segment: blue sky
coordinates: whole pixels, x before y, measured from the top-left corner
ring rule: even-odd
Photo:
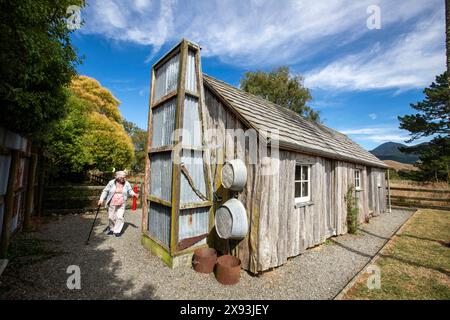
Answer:
[[[397,116],[413,112],[409,104],[423,99],[422,89],[445,69],[444,24],[444,0],[362,0],[353,2],[332,0],[323,1],[217,0],[174,0],[164,1],[142,0],[91,0],[81,14],[85,22],[81,28],[73,32],[72,40],[85,61],[78,68],[79,73],[96,78],[120,100],[122,116],[146,129],[151,66],[165,52],[184,37],[202,46],[202,71],[236,86],[245,71],[270,70],[281,65],[289,65],[293,74],[301,74],[314,97],[309,105],[320,112],[324,124],[345,133],[369,150],[386,141],[404,142],[408,137],[408,133],[399,129]],[[369,28],[367,23],[371,21],[379,7],[380,29]]]

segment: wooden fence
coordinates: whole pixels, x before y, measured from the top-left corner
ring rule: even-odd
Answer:
[[[81,213],[93,211],[97,209],[97,203],[104,186],[113,178],[113,173],[91,172],[89,174],[89,178],[92,185],[66,186],[50,186],[45,188],[45,213],[50,214]],[[143,180],[143,175],[132,175],[126,179],[130,182],[132,187],[136,186],[139,194],[142,195]],[[131,197],[127,200],[127,209],[130,209],[133,201]],[[142,197],[139,197],[137,204],[137,208],[142,208]]]
[[[106,185],[110,180],[114,178],[114,173],[110,172],[89,172],[89,179],[93,184],[102,185]],[[142,174],[137,174],[133,175],[134,174],[127,176],[127,180],[132,186],[136,185],[141,188],[144,181],[144,175]]]
[[[31,227],[31,220],[33,216],[41,216],[41,209],[45,167],[43,155],[39,150],[32,148],[31,144],[26,138],[19,135],[4,128],[0,127],[0,258],[5,258],[9,244],[16,234],[24,228],[27,229]]]
[[[450,210],[450,189],[438,189],[416,188],[411,187],[391,186],[390,188],[391,198],[391,202],[392,206],[400,207],[419,208],[426,208],[444,210]]]

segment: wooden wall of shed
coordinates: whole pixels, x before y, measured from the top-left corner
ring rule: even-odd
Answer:
[[[322,243],[331,236],[347,233],[347,214],[345,196],[350,185],[354,184],[354,176],[355,164],[338,161],[287,151],[280,151],[279,164],[279,174],[265,177],[261,177],[259,187],[268,200],[260,205],[260,215],[257,260],[258,258],[257,271],[261,271],[284,264],[289,257],[297,256],[309,248]],[[294,185],[295,163],[311,164],[311,204],[295,206]],[[368,212],[368,189],[363,187],[358,193],[360,212],[360,218],[363,222]],[[358,167],[361,171],[362,183],[366,183],[365,169]]]
[[[373,188],[376,178],[384,185],[384,171],[380,169],[368,168],[350,163],[283,150],[279,151],[278,156],[272,154],[268,162],[254,161],[248,145],[234,138],[226,129],[247,129],[246,125],[241,121],[208,90],[205,90],[207,128],[217,130],[216,135],[212,135],[209,144],[217,147],[211,149],[211,169],[216,191],[224,200],[214,205],[215,209],[232,195],[221,187],[220,174],[222,161],[240,157],[246,163],[248,174],[246,188],[239,194],[239,198],[246,207],[249,224],[249,232],[243,241],[232,243],[220,240],[213,229],[208,243],[220,251],[232,253],[240,258],[244,269],[257,273],[286,263],[288,258],[299,255],[309,248],[322,243],[331,236],[343,234],[347,232],[345,195],[350,185],[354,183],[354,168],[361,169],[361,191],[357,191],[359,210],[360,208],[359,221],[363,222],[370,215],[369,204],[376,203],[376,212],[383,212],[385,208],[385,195],[375,193]],[[296,207],[294,192],[295,163],[311,164],[311,190],[312,202],[308,205]],[[271,169],[276,169],[275,174],[264,174]]]
[[[369,210],[372,216],[377,216],[381,213],[386,212],[386,187],[385,170],[376,168],[371,168],[370,173],[368,177],[369,191],[368,198],[369,196]]]
[[[367,167],[363,166],[356,166],[356,168],[360,170],[361,188],[356,191],[358,202],[358,206],[359,210],[358,219],[359,223],[364,223],[370,217],[369,202],[369,180]]]
[[[205,90],[206,117],[208,130],[216,130],[210,136],[210,141],[208,141],[210,147],[211,171],[211,176],[214,183],[213,187],[214,191],[223,199],[219,202],[215,201],[213,207],[215,211],[218,207],[233,195],[221,186],[220,172],[224,161],[238,158],[244,161],[247,167],[247,183],[244,190],[238,194],[239,199],[246,207],[249,224],[249,231],[245,239],[238,242],[226,241],[219,239],[213,227],[208,240],[209,244],[224,253],[232,253],[240,258],[244,269],[249,270],[253,272],[257,271],[257,254],[259,211],[260,204],[265,203],[264,199],[260,196],[264,193],[259,188],[260,182],[259,169],[259,165],[256,165],[256,159],[252,159],[252,154],[249,144],[239,139],[235,139],[227,129],[238,129],[247,130],[248,128],[225,106],[209,90]]]

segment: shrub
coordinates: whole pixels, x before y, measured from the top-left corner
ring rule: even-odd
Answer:
[[[347,222],[348,232],[352,234],[355,234],[357,230],[358,224],[358,215],[359,211],[357,203],[357,198],[355,193],[355,189],[353,185],[351,185],[348,189],[348,190],[345,196],[345,199],[347,207]]]

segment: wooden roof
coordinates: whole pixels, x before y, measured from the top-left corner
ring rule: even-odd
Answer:
[[[241,120],[252,128],[258,131],[261,136],[267,138],[266,133],[269,131],[278,130],[279,136],[279,148],[295,150],[302,152],[319,155],[324,157],[379,167],[386,168],[388,166],[369,152],[364,149],[345,135],[337,131],[302,117],[298,114],[288,109],[275,104],[262,98],[243,91],[224,82],[207,75],[203,73],[203,81],[206,87],[221,98],[226,105],[234,111]]]

